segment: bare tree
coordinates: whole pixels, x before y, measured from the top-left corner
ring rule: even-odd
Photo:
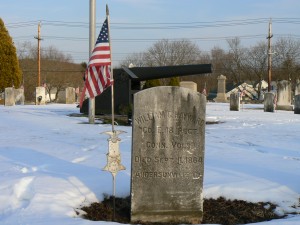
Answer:
[[[288,80],[293,84],[293,90],[296,83],[297,79],[300,79],[300,73],[299,69],[300,61],[300,41],[290,38],[280,38],[274,45],[274,52],[275,50],[274,59],[274,77],[279,80],[279,79],[283,79]]]
[[[129,65],[134,65],[136,67],[140,67],[147,66],[146,64],[145,53],[141,52],[142,53],[134,53],[126,57],[126,59],[121,62],[121,66],[124,66],[129,67]]]
[[[226,59],[226,62],[224,64],[224,68],[230,79],[236,84],[238,84],[245,80],[245,75],[245,69],[244,64],[246,49],[243,47],[241,45],[240,39],[236,37],[236,38],[227,41],[228,44],[230,49]]]
[[[149,48],[145,54],[146,66],[162,66],[181,65],[192,64],[197,63],[200,59],[201,51],[197,45],[185,39],[177,41],[170,41],[165,39],[155,43],[152,47]]]
[[[252,81],[252,84],[258,83],[258,96],[260,99],[261,91],[261,83],[264,78],[267,78],[267,61],[268,57],[267,53],[268,49],[267,43],[263,42],[259,42],[254,46],[248,49],[247,53],[246,51],[247,56],[245,59],[245,68],[244,72],[245,72],[247,78],[251,81]]]

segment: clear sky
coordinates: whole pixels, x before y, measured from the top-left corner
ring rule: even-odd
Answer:
[[[185,38],[197,43],[202,51],[208,51],[215,46],[227,49],[226,39],[240,37],[243,46],[248,47],[260,41],[266,41],[269,19],[272,18],[272,29],[274,36],[273,41],[281,37],[291,37],[300,39],[300,0],[294,0],[105,0],[96,0],[96,37],[100,31],[100,28],[105,18],[105,5],[108,4],[110,12],[111,30],[111,40],[114,65],[116,65],[129,54],[145,51],[158,40],[165,39],[175,40]],[[75,62],[88,62],[89,42],[89,0],[0,0],[0,16],[3,20],[16,45],[23,42],[28,41],[37,44],[36,40],[38,23],[40,20],[42,25],[41,29],[42,47],[54,46],[59,50],[67,54],[71,54]]]

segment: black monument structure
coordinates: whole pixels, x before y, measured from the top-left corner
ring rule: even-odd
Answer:
[[[129,68],[125,67],[118,69],[113,69],[114,83],[114,102],[115,114],[124,114],[121,112],[128,110],[133,103],[133,95],[142,89],[141,82],[148,80],[164,78],[178,77],[182,76],[197,75],[204,75],[212,72],[212,68],[211,64],[195,64],[193,65],[162,66],[160,67],[135,67]],[[109,87],[100,95],[95,98],[95,115],[107,114],[111,114],[111,88]],[[82,107],[80,110],[81,113],[88,114],[88,98],[83,103]]]

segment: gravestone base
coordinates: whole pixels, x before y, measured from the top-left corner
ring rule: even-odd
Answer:
[[[199,211],[183,211],[179,212],[176,211],[172,212],[147,212],[147,214],[143,213],[145,212],[138,213],[131,215],[131,222],[134,223],[157,223],[158,220],[161,223],[166,223],[187,224],[201,224],[202,220],[203,219],[198,219],[203,217],[203,212],[199,213]]]
[[[213,100],[216,102],[221,103],[227,103],[228,101],[225,93],[217,93],[217,97]]]
[[[293,111],[293,106],[291,105],[277,105],[276,108],[276,110],[282,110],[289,111]]]

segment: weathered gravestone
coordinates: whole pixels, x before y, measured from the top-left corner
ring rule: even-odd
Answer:
[[[264,94],[264,112],[274,112],[275,108],[274,103],[275,94],[271,92],[268,92]]]
[[[296,95],[295,97],[294,112],[294,114],[300,114],[300,94]]]
[[[40,87],[36,87],[36,100],[35,98],[36,102],[35,100],[36,105],[45,105],[45,87],[41,86]]]
[[[295,95],[299,95],[300,93],[300,80],[298,80],[296,81],[295,90]]]
[[[57,102],[59,103],[68,104],[74,104],[75,102],[76,93],[75,92],[75,88],[71,87],[67,87],[65,90],[61,91],[59,91],[58,96]]]
[[[230,96],[230,111],[240,111],[240,93],[231,93]]]
[[[194,91],[197,91],[197,83],[190,81],[181,81],[180,83],[180,87],[188,88]]]
[[[14,92],[15,104],[18,105],[24,105],[25,99],[24,93],[24,89],[22,88],[18,88],[20,89],[15,89]]]
[[[218,83],[217,96],[214,100],[216,102],[225,102],[223,103],[227,102],[226,93],[226,76],[222,75],[221,75],[216,79],[218,79]]]
[[[8,87],[10,88],[5,88],[5,99],[4,103],[5,101],[4,105],[7,106],[14,106],[15,104],[14,89],[13,87]]]
[[[176,87],[155,87],[139,92],[134,97],[133,132],[132,155],[131,186],[131,219],[132,223],[145,222],[199,223],[201,223],[203,214],[203,182],[204,162],[206,97],[199,93],[186,88]]]
[[[291,111],[293,108],[291,103],[292,99],[291,90],[291,86],[290,82],[286,81],[287,80],[282,80],[277,83],[277,104],[276,109],[279,110],[287,110]]]

